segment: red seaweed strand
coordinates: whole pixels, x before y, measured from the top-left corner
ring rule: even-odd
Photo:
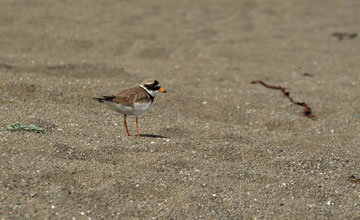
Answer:
[[[290,93],[287,91],[285,90],[287,89],[280,86],[275,86],[269,85],[260,80],[256,80],[258,81],[252,81],[251,84],[255,84],[257,83],[262,85],[267,88],[272,89],[279,90],[289,99],[291,103],[302,106],[304,108],[304,112],[303,110],[302,115],[306,117],[311,118],[315,117],[315,115],[313,115],[310,107],[304,102],[296,102],[290,97]]]

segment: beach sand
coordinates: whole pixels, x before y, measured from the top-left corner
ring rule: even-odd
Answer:
[[[336,32],[357,33],[360,29],[360,2],[356,0],[331,1],[325,0],[309,1],[272,0],[146,1],[110,1],[80,0],[48,1],[2,0],[0,11],[0,219],[360,219],[360,135],[360,74],[360,37],[345,37],[341,40],[331,34]],[[139,118],[141,139],[126,136],[122,116],[90,98],[115,94],[122,89],[135,86],[147,78],[157,79],[168,93],[158,95],[151,109]],[[254,80],[261,80],[270,85],[285,87],[295,101],[308,103],[316,118],[307,118],[302,115],[303,107],[293,104],[279,91],[266,88],[259,84],[250,84]],[[24,131],[12,132],[6,130],[7,126],[16,122],[26,125],[34,124],[45,129],[44,135]],[[129,132],[136,134],[134,117],[128,117]]]

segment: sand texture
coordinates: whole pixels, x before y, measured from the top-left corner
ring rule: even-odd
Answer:
[[[360,209],[360,36],[351,35],[360,31],[360,0],[198,0],[110,0],[41,0],[1,0],[0,12],[0,219],[278,219],[360,219]],[[126,136],[122,116],[90,98],[115,94],[121,89],[135,86],[147,78],[157,79],[168,93],[157,95],[153,107],[139,118],[141,139]],[[268,89],[259,84],[250,84],[254,80],[261,80],[271,85],[285,87],[294,101],[307,102],[316,118],[307,118],[302,115],[303,108],[290,102],[280,91]],[[45,129],[44,134],[23,131],[13,132],[7,131],[7,126],[16,122],[26,125],[34,124]],[[134,117],[128,117],[129,133],[136,134]],[[332,35],[336,32],[348,34],[341,37]]]

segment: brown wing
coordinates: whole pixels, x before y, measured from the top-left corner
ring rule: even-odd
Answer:
[[[151,99],[150,98],[146,92],[145,90],[140,87],[133,87],[135,88],[131,88],[120,91],[118,95],[112,100],[112,102],[126,106],[133,106],[134,102],[147,102]]]

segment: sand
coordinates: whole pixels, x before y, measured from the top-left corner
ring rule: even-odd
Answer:
[[[360,135],[359,63],[360,37],[337,39],[333,32],[358,33],[360,25],[360,2],[356,0],[331,1],[325,0],[309,1],[270,0],[148,1],[110,1],[80,0],[48,1],[2,0],[0,10],[0,219],[356,219],[360,217],[360,162],[359,151]],[[90,98],[99,96],[116,94],[119,90],[137,85],[145,78],[157,79],[168,93],[157,96],[151,110],[140,117],[139,124],[143,138],[127,137],[123,124],[123,117]],[[286,87],[295,101],[307,102],[316,117],[311,119],[303,116],[301,107],[293,104],[279,91],[251,84],[252,80],[262,80],[271,85]],[[45,129],[45,134],[6,131],[6,127],[16,122],[27,125],[32,123]],[[134,117],[128,119],[130,133],[136,134]]]

